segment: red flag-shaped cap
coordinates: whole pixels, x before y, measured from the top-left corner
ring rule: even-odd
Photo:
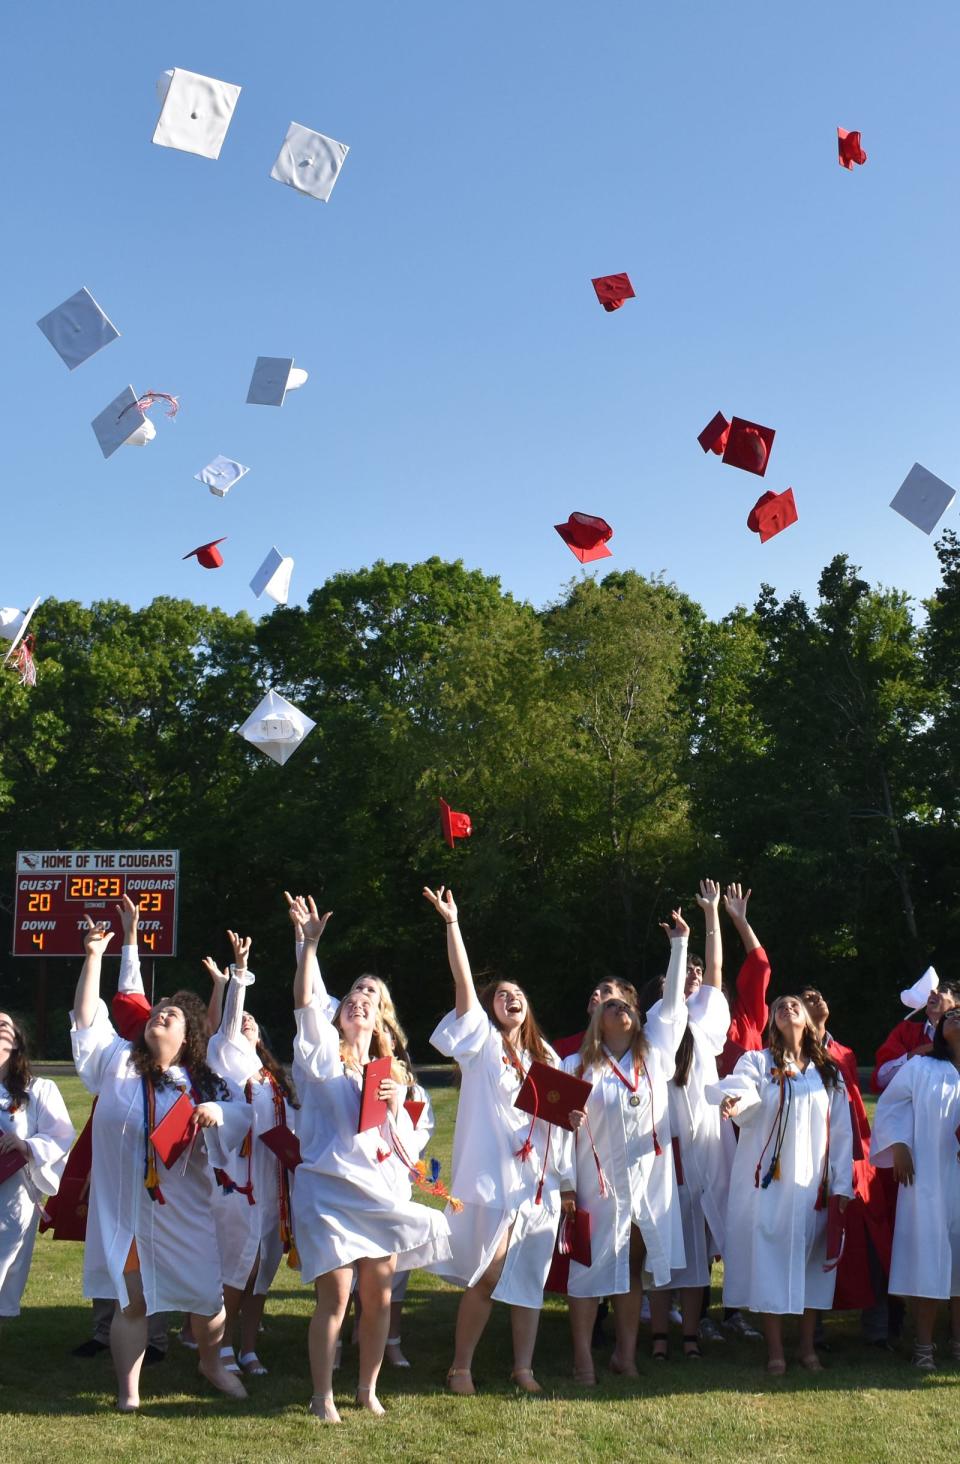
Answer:
[[[592,282],[599,301],[608,313],[620,308],[626,299],[635,298],[635,292],[626,272],[609,276],[593,278]]]
[[[718,455],[722,456],[726,448],[731,425],[721,412],[717,412],[708,424],[698,436],[698,440],[704,452],[711,451]]]
[[[769,491],[762,495],[748,515],[747,522],[748,528],[760,536],[761,544],[799,520],[792,488],[788,488],[785,492],[779,494]]]
[[[455,848],[455,840],[459,838],[470,837],[472,833],[472,826],[470,816],[466,813],[454,811],[442,797],[439,800],[443,835],[450,848]]]
[[[612,553],[606,546],[606,542],[612,537],[613,529],[603,518],[578,512],[573,512],[566,523],[555,525],[556,531],[581,563],[589,562],[605,557],[612,557]]]
[[[868,156],[861,146],[861,133],[857,131],[848,131],[842,128],[837,127],[839,164],[846,169],[852,171],[855,164],[860,165],[864,164]]]
[[[216,545],[225,541],[226,535],[219,539],[200,546],[183,557],[184,559],[196,556],[200,565],[207,569],[214,569],[223,565],[223,557]]]
[[[763,476],[766,470],[776,430],[734,417],[731,422],[722,461],[726,464]]]

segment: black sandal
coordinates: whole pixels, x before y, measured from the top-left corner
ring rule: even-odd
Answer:
[[[651,1335],[651,1354],[652,1360],[657,1361],[664,1362],[668,1360],[668,1350],[669,1338],[667,1333],[655,1333]],[[659,1343],[665,1344],[662,1351],[655,1350]]]
[[[682,1335],[683,1354],[686,1360],[702,1360],[703,1355],[699,1343],[699,1338],[697,1334],[687,1335]]]

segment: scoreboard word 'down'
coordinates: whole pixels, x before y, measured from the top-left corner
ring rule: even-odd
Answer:
[[[119,955],[122,939],[122,924],[115,908],[126,894],[139,908],[139,945],[142,953],[158,957],[175,956],[179,851],[22,851],[17,854],[13,956],[82,957],[87,913],[95,921],[104,921],[115,933],[107,954]]]

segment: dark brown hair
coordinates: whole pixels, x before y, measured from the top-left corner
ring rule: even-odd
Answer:
[[[25,1107],[29,1101],[28,1087],[32,1079],[32,1074],[27,1051],[26,1037],[23,1029],[17,1021],[8,1013],[15,1037],[15,1045],[8,1060],[4,1084],[11,1098],[11,1111]]]
[[[547,1050],[545,1039],[533,1012],[532,1007],[527,998],[527,1014],[518,1032],[517,1043],[518,1049],[529,1053],[533,1059],[552,1064],[553,1060]],[[494,1002],[497,991],[501,986],[515,984],[502,979],[497,979],[487,983],[477,994],[480,1004],[493,1024],[503,1033],[503,1029],[494,1012]]]
[[[256,1045],[256,1052],[262,1066],[273,1078],[287,1103],[297,1110],[300,1106],[295,1087],[291,1078],[261,1038]]]
[[[183,1045],[175,1061],[186,1069],[201,1101],[222,1101],[229,1098],[229,1090],[226,1083],[211,1070],[206,1061],[207,1034],[206,1025],[206,1008],[196,993],[184,990],[157,1005],[171,1005],[180,1009],[184,1015],[185,1037]],[[144,1029],[132,1044],[131,1061],[135,1071],[142,1077],[146,1077],[155,1088],[175,1086],[171,1077],[160,1065],[146,1043]]]
[[[830,1090],[843,1085],[839,1067],[828,1055],[816,1035],[808,1009],[800,997],[785,995],[776,999],[771,1005],[766,1036],[767,1044],[777,1066],[782,1065],[785,1051],[784,1039],[776,1023],[776,1014],[782,1002],[789,999],[797,1000],[805,1019],[803,1036],[801,1040],[801,1054],[816,1067],[825,1089]]]

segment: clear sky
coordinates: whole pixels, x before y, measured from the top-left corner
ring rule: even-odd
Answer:
[[[924,596],[938,583],[933,543],[887,507],[914,460],[957,484],[957,62],[960,10],[948,0],[877,6],[592,0],[347,0],[266,6],[259,0],[170,0],[151,8],[98,0],[2,6],[2,392],[0,604],[25,605],[35,594],[144,603],[162,593],[263,614],[247,583],[272,543],[295,557],[292,602],[337,570],[436,554],[500,576],[505,589],[543,605],[580,569],[551,527],[576,509],[604,516],[614,527],[612,566],[664,572],[716,616],[753,598],[762,580],[812,596],[822,565],[844,550],[871,580]],[[243,86],[219,162],[152,145],[158,75],[175,65]],[[351,146],[330,203],[312,201],[268,177],[291,119]],[[34,322],[85,284],[123,335],[71,374]],[[103,461],[89,423],[127,383],[180,395],[176,421],[153,409],[157,440]],[[695,436],[718,409],[777,429],[764,480],[703,457]],[[244,404],[256,355],[292,355],[311,378],[280,410]],[[763,547],[744,521],[760,492],[794,487],[801,521]],[[192,477],[217,452],[239,459],[253,471],[221,501]],[[590,277],[628,270],[637,297],[609,316],[596,303]],[[836,164],[836,125],[861,130],[869,162],[849,174]],[[224,568],[206,572],[182,554],[223,534]]]

